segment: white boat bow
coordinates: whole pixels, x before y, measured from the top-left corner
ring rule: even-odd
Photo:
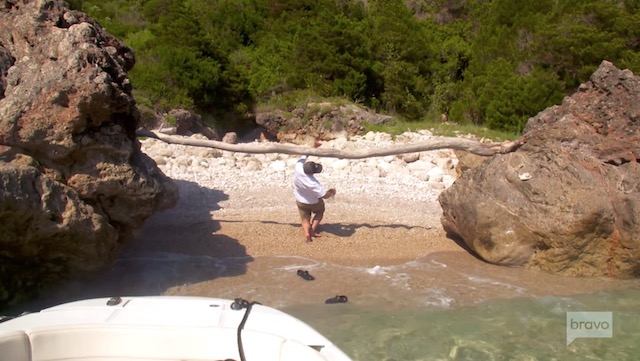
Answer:
[[[149,297],[121,297],[84,300],[64,304],[14,318],[0,324],[0,361],[60,361],[64,360],[83,361],[203,361],[222,360],[251,361],[261,360],[288,361],[352,361],[348,356],[324,336],[302,321],[276,309],[239,299],[233,300],[199,297],[153,296]]]

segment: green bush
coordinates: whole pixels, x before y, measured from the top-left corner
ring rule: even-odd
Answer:
[[[637,0],[608,1],[604,0],[544,0],[525,2],[517,0],[472,1],[336,0],[135,0],[115,0],[107,2],[95,0],[72,0],[69,5],[86,12],[135,51],[136,65],[129,75],[138,96],[143,96],[158,113],[178,106],[209,115],[222,127],[250,126],[256,108],[303,101],[304,94],[353,102],[411,121],[444,115],[460,124],[478,125],[509,132],[521,131],[527,118],[558,102],[588,78],[604,59],[616,65],[640,73],[640,6]]]

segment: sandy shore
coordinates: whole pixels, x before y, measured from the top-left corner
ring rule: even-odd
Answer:
[[[291,188],[283,184],[272,187],[229,192],[204,188],[193,182],[177,181],[180,188],[180,199],[175,208],[154,215],[138,233],[129,251],[139,252],[143,249],[165,252],[223,257],[300,256],[337,264],[367,266],[397,264],[413,260],[433,252],[450,251],[466,252],[451,239],[447,238],[440,224],[441,209],[436,201],[416,202],[399,199],[381,199],[360,194],[341,194],[339,188],[336,197],[326,201],[326,213],[321,226],[322,237],[316,239],[310,244],[305,244]]]
[[[532,270],[495,266],[479,260],[445,235],[440,222],[441,209],[435,200],[416,202],[399,198],[381,199],[360,194],[339,194],[328,202],[322,237],[314,240],[312,244],[305,243],[290,187],[286,184],[250,190],[225,192],[206,188],[192,182],[178,181],[181,197],[176,207],[156,215],[148,221],[131,244],[124,259],[140,259],[146,257],[159,257],[159,262],[146,262],[139,268],[134,266],[103,282],[113,289],[113,282],[133,282],[133,286],[126,284],[118,292],[141,292],[139,284],[146,284],[144,292],[156,290],[164,294],[234,298],[240,296],[258,300],[277,307],[317,303],[332,295],[347,294],[356,304],[405,308],[434,305],[446,307],[473,304],[487,299],[532,296],[579,294],[620,287],[629,287],[628,283],[612,280],[562,277]],[[313,282],[302,281],[295,275],[298,268],[308,269],[317,279]],[[120,281],[123,273],[137,280]]]
[[[400,196],[374,196],[365,192],[339,192],[334,199],[327,201],[327,210],[322,228],[323,236],[310,244],[305,244],[291,187],[287,182],[241,190],[208,187],[192,181],[177,180],[181,196],[176,206],[151,217],[124,248],[114,264],[99,274],[55,288],[34,303],[22,306],[27,310],[83,298],[166,294],[226,298],[242,297],[280,308],[298,305],[322,304],[326,298],[339,294],[348,294],[351,303],[364,306],[406,309],[425,306],[452,307],[476,304],[489,299],[531,296],[567,296],[618,288],[625,289],[637,287],[637,283],[618,280],[561,277],[532,270],[495,266],[479,260],[445,235],[440,222],[441,208],[434,197],[413,202],[402,196],[405,189],[399,186]],[[308,270],[317,278],[314,282],[303,281],[295,272],[301,268]]]
[[[337,188],[337,195],[326,202],[326,214],[321,226],[322,237],[309,244],[305,243],[294,199],[290,159],[279,160],[286,168],[273,172],[274,160],[262,159],[256,168],[246,169],[252,159],[239,157],[230,163],[197,155],[190,149],[171,148],[157,153],[164,162],[160,168],[177,182],[180,196],[177,206],[152,216],[136,234],[112,269],[91,285],[101,294],[161,294],[253,299],[277,307],[320,303],[329,296],[346,293],[354,304],[376,307],[452,307],[472,304],[495,298],[555,295],[564,296],[621,287],[631,287],[628,283],[602,279],[597,281],[556,276],[532,270],[501,267],[481,261],[445,234],[440,221],[442,213],[437,197],[446,186],[445,182],[424,181],[415,177],[373,177],[351,170],[335,168],[328,162],[326,171],[317,176],[323,185]],[[295,272],[302,268],[309,270],[317,279],[313,282],[302,281]],[[448,158],[443,154],[432,159]]]

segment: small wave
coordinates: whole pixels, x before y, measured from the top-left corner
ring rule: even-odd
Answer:
[[[406,273],[397,273],[394,277],[390,276],[386,276],[390,279],[392,285],[408,291],[411,291],[412,289],[409,283],[411,279],[410,275]]]
[[[451,307],[454,301],[454,298],[448,296],[444,290],[440,289],[428,289],[425,293],[426,298],[423,303],[426,306],[435,306],[447,308]]]
[[[445,264],[434,260],[430,260],[430,262],[440,267],[441,268],[446,268],[449,267]]]
[[[502,286],[509,289],[514,290],[518,293],[523,294],[527,291],[526,290],[525,288],[514,285],[507,283],[502,282],[492,279],[475,276],[463,274],[465,277],[471,281],[478,283],[488,284],[498,286]]]
[[[386,267],[382,267],[378,265],[377,265],[372,268],[366,270],[367,272],[368,273],[373,275],[377,274],[380,275],[384,275],[388,273],[386,269]]]
[[[584,308],[585,306],[583,303],[576,299],[571,297],[566,297],[546,296],[538,299],[537,302],[546,307],[550,309],[552,314],[562,315],[566,314],[566,312],[574,310],[578,310]]]
[[[323,268],[326,264],[318,261],[314,259],[304,257],[296,256],[266,256],[257,258],[272,258],[282,260],[292,260],[298,263],[290,263],[280,266],[272,268],[275,271],[281,270],[286,271],[290,271],[300,269],[300,268],[313,269]]]

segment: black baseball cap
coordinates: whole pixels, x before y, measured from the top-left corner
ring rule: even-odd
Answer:
[[[310,161],[304,163],[303,168],[305,174],[310,175],[322,172],[322,168],[323,169],[321,164]]]

